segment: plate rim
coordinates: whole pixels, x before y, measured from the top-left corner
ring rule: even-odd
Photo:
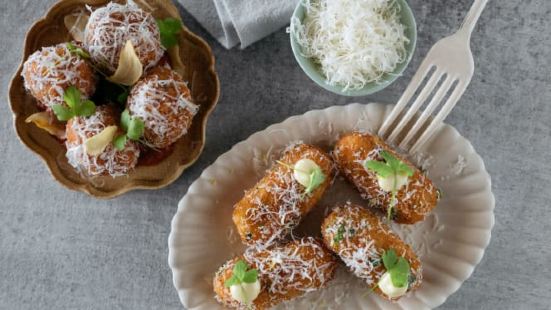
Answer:
[[[305,117],[310,114],[323,113],[332,110],[344,109],[355,106],[359,106],[366,109],[370,106],[377,106],[381,109],[391,109],[395,104],[386,104],[375,102],[371,102],[364,104],[356,102],[342,105],[335,105],[320,109],[310,110],[304,113],[291,116],[278,123],[271,124],[265,128],[254,133],[245,139],[233,145],[230,149],[219,156],[213,161],[211,165],[207,166],[195,180],[191,183],[183,197],[179,200],[177,209],[171,221],[171,230],[168,239],[169,252],[168,255],[168,264],[172,272],[173,284],[178,294],[181,304],[185,307],[184,295],[189,289],[180,287],[177,282],[177,274],[183,270],[174,265],[177,254],[177,249],[183,246],[174,246],[179,230],[177,222],[180,216],[184,216],[188,208],[184,205],[184,200],[191,194],[195,194],[195,189],[202,179],[209,179],[205,176],[218,165],[220,160],[232,154],[236,149],[245,147],[252,144],[253,139],[271,131],[274,127],[283,126],[287,123],[292,123],[295,119]],[[469,140],[459,133],[457,129],[449,124],[443,123],[439,131],[449,127],[457,136],[465,141],[468,149],[472,150],[473,155],[478,159],[481,165],[480,171],[483,172],[488,182],[488,193],[489,203],[487,212],[491,212],[490,222],[487,230],[488,236],[483,245],[479,247],[481,252],[479,256],[473,260],[469,267],[465,279],[456,279],[460,284],[451,289],[445,298],[439,300],[432,307],[438,307],[445,303],[448,298],[457,292],[464,282],[470,278],[482,260],[491,241],[492,231],[495,225],[495,196],[492,190],[492,182],[491,177],[487,170],[483,159]],[[430,309],[430,306],[422,299],[423,305]],[[195,309],[196,307],[188,309]]]

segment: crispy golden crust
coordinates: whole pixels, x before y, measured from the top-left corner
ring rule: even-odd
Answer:
[[[417,289],[422,281],[422,266],[414,251],[405,243],[384,223],[373,213],[357,205],[348,203],[334,209],[323,221],[321,231],[325,245],[339,256],[351,271],[357,276],[361,278],[372,288],[378,283],[380,278],[386,271],[382,263],[381,256],[384,251],[394,249],[397,255],[404,257],[409,263],[411,268],[411,274],[408,292]],[[389,299],[378,287],[373,290],[381,296],[390,300],[396,300],[400,298]]]
[[[91,15],[86,27],[85,32],[84,43],[92,58],[95,64],[109,75],[113,74],[117,70],[121,52],[126,42],[130,40],[140,61],[143,65],[145,69],[151,68],[156,65],[164,53],[160,38],[160,32],[154,17],[149,13],[132,4],[122,5],[112,2],[106,6],[96,9]]]
[[[193,118],[197,112],[198,106],[193,103],[190,91],[182,77],[173,70],[161,66],[157,66],[147,72],[145,76],[136,83],[129,96],[127,105],[131,115],[139,117],[143,120],[145,125],[144,136],[146,142],[153,147],[161,149],[168,147],[186,134],[192,123]]]
[[[360,192],[363,198],[368,200],[368,206],[382,208],[386,213],[390,200],[390,193],[381,189],[375,173],[367,170],[364,166],[365,160],[382,160],[379,155],[380,151],[385,150],[391,153],[414,169],[414,175],[410,177],[407,186],[402,187],[397,194],[398,203],[394,208],[393,220],[399,223],[410,224],[423,220],[428,213],[436,206],[438,199],[437,189],[429,179],[411,163],[395,152],[379,137],[368,134],[355,132],[341,137],[334,148],[333,156],[339,169],[346,177]]]
[[[328,155],[316,147],[304,144],[297,144],[289,147],[279,161],[287,164],[274,163],[273,167],[267,171],[265,176],[251,189],[247,191],[244,196],[234,207],[233,220],[242,239],[245,244],[264,244],[283,239],[300,221],[302,217],[310,211],[320,199],[334,177],[334,164]],[[305,188],[294,179],[292,169],[285,165],[292,167],[299,159],[310,159],[318,164],[326,177],[324,182],[309,195],[304,194]]]
[[[292,241],[282,246],[276,246],[265,249],[248,248],[243,256],[234,258],[223,265],[216,274],[213,281],[214,291],[219,302],[230,308],[247,308],[231,298],[230,289],[224,286],[225,281],[231,277],[233,267],[238,260],[242,259],[246,261],[249,266],[258,270],[261,284],[261,292],[252,305],[252,309],[266,309],[288,300],[301,296],[308,292],[322,288],[333,278],[335,269],[337,265],[335,259],[322,243],[310,237]]]
[[[71,86],[75,86],[81,93],[84,98],[89,98],[95,92],[97,79],[91,66],[83,59],[76,55],[72,55],[67,46],[67,42],[55,46],[45,47],[29,56],[23,67],[22,75],[24,79],[26,89],[38,100],[37,105],[42,109],[50,110],[53,105],[64,104],[63,96],[66,89]]]
[[[137,164],[140,152],[138,145],[134,141],[128,140],[123,150],[118,150],[110,143],[100,155],[94,156],[87,154],[84,145],[87,140],[100,133],[107,127],[118,124],[119,115],[112,106],[102,105],[96,108],[96,113],[88,117],[74,117],[67,122],[66,129],[66,143],[67,151],[66,156],[70,165],[89,176],[96,176],[100,175],[107,176],[119,176],[128,174]],[[117,135],[123,134],[120,128]]]

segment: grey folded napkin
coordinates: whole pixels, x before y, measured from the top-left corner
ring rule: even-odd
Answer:
[[[244,48],[283,27],[288,24],[293,11],[299,0],[178,0],[188,12],[192,15],[226,48],[230,48],[239,44]]]

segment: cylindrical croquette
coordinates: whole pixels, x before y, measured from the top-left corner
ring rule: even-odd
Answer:
[[[223,265],[217,272],[213,281],[213,285],[217,300],[227,307],[241,309],[264,309],[272,307],[284,301],[290,300],[321,288],[333,278],[335,269],[337,265],[336,261],[332,254],[325,248],[321,242],[311,237],[307,237],[289,242],[284,245],[278,245],[266,248],[252,247],[248,248],[242,256],[234,258]],[[225,281],[231,277],[233,267],[240,260],[244,260],[250,267],[258,270],[258,275],[261,286],[261,292],[251,305],[244,305],[233,299],[229,288],[225,286]]]
[[[291,230],[296,227],[304,215],[308,213],[320,199],[334,177],[334,164],[329,155],[314,146],[303,144],[295,144],[288,147],[284,154],[252,189],[246,191],[244,196],[234,207],[233,220],[244,244],[268,244],[286,237]],[[325,177],[324,181],[310,193],[306,193],[306,188],[294,178],[292,166],[301,159],[310,159],[320,167]]]
[[[422,220],[436,205],[439,197],[437,189],[426,175],[412,164],[394,151],[380,137],[364,133],[354,132],[341,137],[334,147],[333,156],[340,172],[344,174],[349,181],[354,184],[370,207],[376,207],[388,211],[391,199],[391,193],[382,189],[379,185],[376,173],[365,168],[365,161],[370,160],[382,160],[380,153],[384,150],[392,154],[414,170],[414,175],[408,178],[408,183],[396,192],[397,203],[392,209],[392,219],[398,223],[407,224],[412,224]]]
[[[416,289],[422,283],[422,267],[418,258],[410,246],[404,242],[376,215],[370,211],[358,205],[348,203],[337,207],[323,220],[321,231],[325,245],[340,257],[347,267],[358,277],[362,279],[379,295],[390,300],[396,300],[400,298],[390,298],[383,293],[377,285],[380,279],[386,270],[382,261],[382,256],[385,251],[394,250],[397,255],[405,258],[410,266],[410,272],[408,292]]]

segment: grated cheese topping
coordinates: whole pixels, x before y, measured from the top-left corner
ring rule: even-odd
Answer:
[[[337,236],[339,229],[346,228],[339,233],[343,238],[337,245],[333,244],[334,248],[338,249],[337,254],[343,261],[348,268],[358,277],[364,280],[370,287],[376,284],[384,272],[384,268],[375,268],[381,264],[381,257],[382,253],[375,247],[374,241],[368,238],[369,236],[366,232],[373,229],[377,229],[381,233],[386,234],[390,233],[388,229],[381,225],[377,228],[371,227],[369,221],[361,216],[357,207],[348,203],[342,207],[336,207],[333,212],[338,213],[343,215],[337,217],[332,224],[326,227],[324,234],[330,236]]]
[[[66,88],[73,85],[79,90],[84,98],[89,98],[95,91],[96,85],[96,78],[91,67],[84,60],[77,56],[71,54],[65,42],[54,46],[45,47],[29,56],[23,67],[22,74],[25,88],[46,108],[50,108],[54,105],[60,104],[64,104],[63,96]]]
[[[332,279],[336,264],[330,255],[316,239],[311,237],[306,237],[292,241],[288,244],[275,246],[267,249],[259,247],[251,247],[246,250],[244,254],[244,258],[257,269],[264,285],[271,298],[280,298],[296,292],[306,293],[314,291],[323,286]]]
[[[363,88],[367,83],[380,81],[384,74],[394,71],[398,64],[404,62],[407,56],[406,45],[409,41],[405,34],[406,27],[400,22],[400,6],[393,0],[341,0],[337,1],[323,0],[301,0],[306,12],[303,22],[296,17],[291,18],[290,32],[300,46],[305,57],[311,58],[319,64],[328,84],[344,86],[344,91]]]
[[[117,69],[121,50],[129,39],[132,42],[137,54],[145,69],[149,69],[156,65],[164,54],[160,39],[160,32],[155,20],[152,15],[142,10],[132,0],[128,0],[126,5],[110,2],[107,6],[99,8],[92,12],[84,33],[86,47],[96,65],[112,74]]]
[[[76,117],[70,120],[67,125],[67,134],[68,138],[66,144],[67,151],[66,156],[70,165],[75,168],[78,172],[86,175],[92,177],[104,175],[109,175],[113,177],[127,175],[129,171],[136,166],[140,152],[139,147],[133,142],[129,140],[122,151],[117,150],[111,142],[99,156],[91,156],[86,152],[85,143],[86,140],[102,132],[108,126],[116,124],[112,109],[106,106],[98,106],[95,114],[89,117]]]
[[[370,160],[382,160],[380,154],[385,148],[378,144],[376,147],[368,151],[361,149],[355,150],[352,156],[353,163],[345,167],[341,167],[346,176],[351,180],[359,191],[363,199],[367,200],[369,207],[377,208],[381,208],[387,205],[390,200],[391,193],[383,190],[379,185],[376,173],[370,171],[365,168],[364,163]],[[398,203],[394,210],[405,215],[410,212],[425,213],[429,212],[433,206],[428,199],[424,199],[425,196],[429,196],[436,192],[436,188],[432,182],[428,181],[425,174],[421,173],[416,177],[408,178],[408,183],[399,190],[397,195]],[[343,156],[340,149],[336,149],[333,153],[334,158],[338,161],[344,161],[345,159],[339,160],[339,156]]]
[[[135,85],[131,92],[128,102],[128,108],[132,116],[138,117],[144,121],[145,125],[145,139],[147,144],[155,148],[164,148],[175,142],[181,137],[187,133],[193,118],[199,112],[199,106],[192,102],[190,92],[185,81],[175,72],[169,69],[159,67],[152,70],[150,74],[145,77]]]
[[[293,171],[290,168],[278,163],[274,163],[275,167],[268,172],[267,177],[270,181],[268,182],[259,182],[258,186],[246,192],[244,198],[252,203],[253,207],[248,208],[245,214],[247,226],[253,228],[258,227],[257,232],[261,235],[250,241],[268,246],[277,241],[283,240],[287,235],[292,234],[292,230],[299,224],[305,212],[305,208],[310,202],[310,197],[305,194],[305,187],[296,181],[293,175]],[[300,157],[295,160],[310,159],[317,163],[329,161],[316,149],[306,148],[298,141],[287,146],[284,151],[284,155],[290,152],[301,152]],[[288,166],[293,166],[295,162],[287,162]],[[259,192],[266,192],[268,195],[259,195]],[[323,171],[326,175],[330,175],[327,171]],[[331,166],[331,170],[335,169]]]
[[[394,233],[389,226],[385,225],[381,219],[377,220],[375,226],[365,215],[365,211],[360,207],[347,202],[346,204],[336,207],[332,212],[337,215],[331,224],[324,227],[323,235],[326,239],[329,238],[333,240],[331,247],[338,255],[349,269],[371,287],[375,286],[386,271],[383,265],[382,256],[384,249],[378,247],[373,239],[372,234],[377,234],[382,239],[398,238]],[[412,268],[411,271],[414,278],[414,283],[419,283],[422,279],[422,267],[419,265],[417,269]],[[399,256],[405,257],[406,253],[405,249],[401,252],[395,253]],[[336,235],[342,238],[337,242],[333,241]],[[411,284],[410,288],[416,286]]]

